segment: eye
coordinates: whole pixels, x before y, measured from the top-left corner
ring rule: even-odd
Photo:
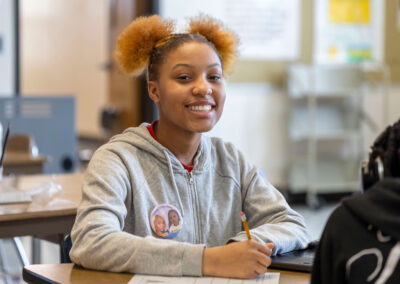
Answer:
[[[180,75],[176,77],[179,81],[188,81],[192,78],[188,75]]]
[[[213,81],[217,81],[216,82],[221,80],[222,76],[218,75],[210,75],[208,78]]]

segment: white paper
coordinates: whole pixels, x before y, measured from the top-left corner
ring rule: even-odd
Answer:
[[[20,191],[8,191],[6,192],[0,192],[0,204],[22,203],[30,202],[33,200],[32,199],[29,193]]]
[[[132,277],[128,284],[169,284],[167,283],[176,284],[238,284],[254,283],[263,284],[278,284],[279,282],[280,273],[274,272],[266,273],[257,277],[256,279],[245,280],[239,279],[224,278],[212,277],[175,277],[161,276],[143,275],[137,274]]]
[[[220,20],[230,29],[237,33],[240,39],[239,53],[241,58],[248,59],[287,60],[296,60],[299,56],[299,48],[301,24],[300,16],[301,6],[301,0],[224,0],[216,1],[212,0],[192,1],[188,6],[186,0],[160,0],[160,15],[164,18],[170,18],[176,20],[180,30],[187,27],[187,18],[197,16],[201,13],[212,16]]]

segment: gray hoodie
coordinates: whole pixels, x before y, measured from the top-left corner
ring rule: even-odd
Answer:
[[[310,237],[302,217],[289,207],[283,196],[269,183],[265,182],[259,175],[256,167],[248,163],[240,152],[232,144],[202,135],[200,145],[194,160],[194,168],[189,174],[177,158],[150,135],[145,123],[135,128],[129,128],[119,135],[114,136],[109,142],[98,149],[89,164],[83,183],[83,195],[71,234],[73,245],[69,255],[74,262],[87,268],[112,271],[181,276],[186,275],[202,276],[202,260],[204,247],[222,246],[230,240],[242,241],[247,239],[241,223],[240,212],[245,211],[253,239],[262,242],[273,242],[275,246],[273,254],[306,247]],[[168,204],[177,208],[182,218],[181,231],[172,239],[164,239],[157,236],[152,230],[150,217],[154,208],[162,204]]]

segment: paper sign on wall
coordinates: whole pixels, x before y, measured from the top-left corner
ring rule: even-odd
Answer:
[[[383,58],[383,1],[379,0],[320,0],[315,2],[315,13],[314,62],[318,64],[337,63],[356,63],[364,61],[381,61]]]
[[[213,0],[191,1],[189,6],[187,0],[160,0],[160,13],[162,17],[176,19],[181,26],[187,23],[186,18],[196,16],[202,13],[212,16],[224,22],[225,25],[239,35],[241,43],[239,47],[241,58],[250,59],[287,60],[295,60],[299,56],[301,0],[225,0],[215,1]]]
[[[370,24],[370,4],[369,0],[330,0],[329,7],[329,18],[332,23],[342,23],[353,24],[357,23],[364,24]]]

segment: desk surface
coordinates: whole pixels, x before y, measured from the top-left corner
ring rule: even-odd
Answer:
[[[69,283],[115,283],[127,283],[133,275],[128,273],[116,273],[88,270],[79,267],[73,264],[45,264],[41,265],[30,265],[23,268],[23,279],[29,283],[53,283],[55,282],[68,284]],[[270,269],[271,272],[281,272],[279,284],[309,284],[310,280],[310,274],[306,273],[287,271],[282,271]]]
[[[12,204],[0,205],[0,238],[4,238],[27,235],[68,233],[71,229],[76,215],[77,207],[81,199],[81,186],[83,178],[83,173],[75,173],[71,174],[53,175],[53,182],[62,187],[62,190],[50,197],[43,195],[39,195],[33,196],[31,203]],[[21,191],[25,191],[42,188],[48,188],[52,177],[51,175],[31,175],[29,176],[7,177],[0,180],[0,192],[11,187]]]

